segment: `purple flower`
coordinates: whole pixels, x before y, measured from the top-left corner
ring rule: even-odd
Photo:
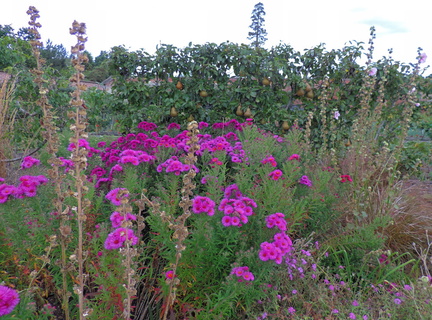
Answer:
[[[303,175],[299,181],[300,184],[303,184],[309,187],[312,187],[312,183],[306,175],[304,175],[304,177]]]
[[[40,164],[40,160],[33,158],[29,156],[25,157],[24,157],[22,162],[21,165],[21,169],[25,169],[30,168],[36,165],[38,165]]]
[[[337,121],[339,119],[340,115],[339,111],[337,109],[334,113],[334,117]]]
[[[0,316],[6,315],[12,312],[15,307],[19,302],[20,300],[18,292],[15,290],[6,286],[0,286]]]
[[[349,318],[352,319],[356,319],[356,315],[355,314],[351,312],[349,315]]]
[[[116,249],[123,247],[124,243],[126,240],[130,240],[132,245],[136,245],[138,242],[138,237],[135,236],[133,230],[131,229],[122,228],[118,228],[108,235],[106,240],[104,244],[105,249],[109,250]]]
[[[289,307],[288,310],[288,311],[290,314],[294,314],[296,311],[293,307]]]
[[[395,298],[394,301],[395,304],[400,305],[402,302],[402,300],[398,298]]]
[[[368,73],[370,76],[375,76],[377,72],[377,68],[373,67],[375,68],[371,68]]]
[[[426,62],[427,58],[427,57],[426,53],[422,53],[420,56],[419,61],[419,63],[423,63]]]

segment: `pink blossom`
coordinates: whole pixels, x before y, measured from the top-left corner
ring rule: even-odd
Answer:
[[[377,68],[374,67],[370,69],[368,73],[370,77],[371,76],[375,76],[377,72]]]
[[[226,227],[230,226],[231,224],[231,217],[227,215],[225,215],[222,219],[222,224]]]
[[[279,180],[281,178],[282,174],[283,174],[281,170],[277,169],[278,170],[275,170],[269,173],[268,176],[273,180]]]
[[[167,126],[167,130],[171,130],[175,129],[179,130],[181,127],[179,124],[175,123],[171,123]]]
[[[260,162],[263,164],[271,163],[269,164],[274,167],[278,166],[277,165],[277,162],[276,162],[274,157],[270,155],[266,157]]]
[[[211,199],[207,197],[200,196],[196,196],[192,201],[192,211],[195,213],[206,213],[210,216],[214,215],[215,202]]]
[[[133,156],[124,156],[120,158],[119,162],[123,164],[130,163],[136,166],[139,165],[139,161],[137,157]]]
[[[19,295],[17,291],[9,287],[0,285],[0,316],[3,316],[8,314],[11,313],[16,306],[19,302],[20,300]]]
[[[107,199],[111,201],[112,203],[113,204],[117,206],[121,205],[121,200],[129,196],[129,194],[123,194],[123,195],[121,198],[119,195],[119,191],[122,190],[128,190],[124,188],[117,188],[112,190],[104,197]]]
[[[353,181],[351,177],[349,176],[351,175],[341,175],[340,178],[342,179],[339,181],[343,183],[349,181],[347,182],[351,182]]]
[[[312,183],[306,175],[304,175],[304,177],[303,175],[299,181],[300,184],[303,184],[309,187],[312,187]]]
[[[108,235],[106,240],[104,244],[105,249],[110,250],[117,249],[123,247],[124,243],[127,239],[131,241],[131,245],[135,245],[138,243],[138,239],[134,234],[133,230],[132,229],[122,228],[118,228],[112,232]]]
[[[112,221],[112,227],[115,228],[121,227],[123,221],[133,220],[136,221],[137,217],[134,215],[130,213],[126,213],[126,215],[120,213],[120,212],[115,211],[111,214],[110,219],[111,223]]]
[[[40,160],[33,158],[29,156],[25,157],[24,157],[22,162],[21,165],[21,169],[25,169],[33,167],[33,166],[38,165],[40,164]]]
[[[166,279],[173,279],[175,275],[173,270],[170,270],[166,272],[165,275]]]
[[[337,121],[339,119],[340,115],[339,111],[337,109],[334,113],[334,117]]]
[[[425,63],[427,59],[427,57],[426,53],[422,53],[420,56],[419,61],[419,63]]]
[[[295,160],[300,161],[300,156],[298,154],[294,154],[292,155],[287,159],[290,161]]]

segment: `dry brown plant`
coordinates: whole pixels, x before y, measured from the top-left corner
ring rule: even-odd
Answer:
[[[61,172],[60,166],[64,163],[56,157],[59,145],[58,130],[54,123],[54,114],[53,109],[48,100],[48,93],[47,82],[43,77],[44,73],[43,66],[45,62],[40,56],[40,48],[42,48],[41,36],[38,30],[42,25],[36,20],[40,17],[39,12],[34,6],[30,6],[27,13],[30,17],[29,28],[30,32],[33,36],[33,40],[30,41],[32,48],[33,55],[35,56],[37,64],[36,68],[31,71],[35,77],[35,82],[38,86],[39,90],[39,98],[37,103],[41,108],[43,112],[43,116],[41,120],[41,125],[43,129],[42,135],[47,142],[46,149],[50,156],[48,162],[52,167],[48,170],[48,174],[54,186],[56,197],[53,201],[54,207],[61,217],[58,237],[60,241],[61,251],[61,259],[59,263],[61,268],[62,278],[62,287],[59,291],[62,301],[62,307],[64,314],[66,320],[70,320],[69,307],[69,300],[70,294],[68,291],[68,279],[69,265],[67,261],[67,245],[70,241],[71,231],[68,214],[70,209],[64,206],[64,200],[68,195],[63,185],[65,174]]]
[[[15,80],[7,80],[3,81],[1,85],[0,92],[0,177],[5,178],[7,177],[6,162],[5,160],[10,158],[12,153],[11,150],[10,140],[8,136],[13,130],[15,114],[9,110],[11,100],[14,92],[15,84]]]
[[[71,208],[75,213],[78,231],[77,230],[78,242],[76,253],[76,258],[78,265],[78,282],[74,287],[74,293],[78,294],[79,312],[79,320],[84,319],[90,314],[90,310],[87,310],[84,295],[85,284],[88,277],[84,269],[84,263],[85,259],[83,245],[84,223],[87,217],[86,212],[89,208],[91,204],[89,199],[85,198],[88,188],[86,185],[87,178],[84,172],[87,166],[87,157],[88,151],[85,147],[80,145],[80,140],[89,138],[86,132],[87,118],[87,114],[84,101],[81,97],[81,92],[87,89],[81,82],[84,78],[83,72],[85,68],[84,64],[88,62],[88,57],[84,54],[86,38],[86,24],[74,21],[70,30],[70,34],[76,36],[77,40],[76,45],[71,48],[72,57],[72,64],[75,70],[75,74],[71,76],[70,82],[76,86],[75,91],[71,94],[72,98],[70,102],[73,111],[68,111],[68,117],[75,121],[70,127],[73,134],[69,142],[76,146],[73,150],[71,158],[74,164],[73,170],[70,172],[74,179],[75,184],[72,194],[76,201],[76,207]]]

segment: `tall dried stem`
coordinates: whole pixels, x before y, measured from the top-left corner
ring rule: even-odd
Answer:
[[[78,243],[76,255],[78,263],[78,284],[74,286],[74,292],[78,295],[79,305],[79,318],[83,319],[89,314],[85,307],[84,293],[84,289],[87,276],[84,272],[83,237],[83,225],[86,218],[85,212],[90,205],[90,200],[83,198],[88,188],[85,184],[86,180],[86,176],[83,172],[87,166],[87,158],[88,150],[80,144],[82,140],[87,138],[86,127],[86,110],[84,105],[84,101],[81,97],[81,92],[87,88],[81,84],[81,80],[84,79],[83,70],[84,72],[84,63],[88,62],[87,56],[83,53],[87,39],[85,36],[86,32],[86,24],[74,21],[70,30],[70,34],[77,36],[77,44],[72,47],[71,51],[73,55],[72,64],[76,72],[70,79],[70,82],[76,86],[76,90],[72,93],[71,106],[76,110],[68,112],[68,116],[76,121],[71,125],[71,129],[75,134],[70,138],[70,142],[75,146],[72,153],[72,160],[74,164],[74,168],[72,172],[75,180],[75,188],[73,195],[76,200],[76,207],[72,208],[74,212],[75,210],[78,229]]]
[[[44,61],[40,56],[40,49],[42,46],[41,37],[38,29],[42,25],[36,20],[40,17],[39,12],[34,6],[30,6],[26,14],[30,15],[30,32],[33,36],[33,40],[30,41],[33,53],[36,59],[37,67],[31,71],[35,76],[35,82],[39,88],[39,96],[38,105],[42,108],[43,114],[41,121],[43,129],[42,135],[47,142],[46,149],[50,156],[48,162],[51,166],[48,172],[50,178],[54,186],[56,197],[53,202],[56,211],[60,216],[60,223],[59,234],[61,249],[61,256],[60,265],[62,276],[62,289],[59,291],[62,298],[62,307],[66,320],[70,320],[69,305],[69,295],[67,277],[68,268],[67,253],[67,244],[70,242],[71,228],[68,222],[68,218],[69,208],[64,208],[64,200],[68,194],[64,191],[62,186],[65,178],[65,174],[61,172],[60,168],[63,164],[61,160],[57,158],[56,154],[59,146],[58,129],[53,122],[54,116],[53,109],[48,100],[48,90],[46,86],[47,81],[43,77],[44,73],[43,69]]]

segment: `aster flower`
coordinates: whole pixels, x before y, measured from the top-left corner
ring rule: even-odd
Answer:
[[[0,316],[3,316],[8,314],[11,313],[16,306],[19,302],[20,300],[18,292],[15,290],[6,286],[0,286]]]
[[[304,177],[303,175],[299,181],[300,184],[303,184],[309,187],[312,187],[312,183],[306,175],[304,175]]]
[[[40,160],[33,158],[29,156],[25,157],[24,157],[22,162],[21,165],[21,169],[25,169],[30,168],[32,167],[40,164]]]

